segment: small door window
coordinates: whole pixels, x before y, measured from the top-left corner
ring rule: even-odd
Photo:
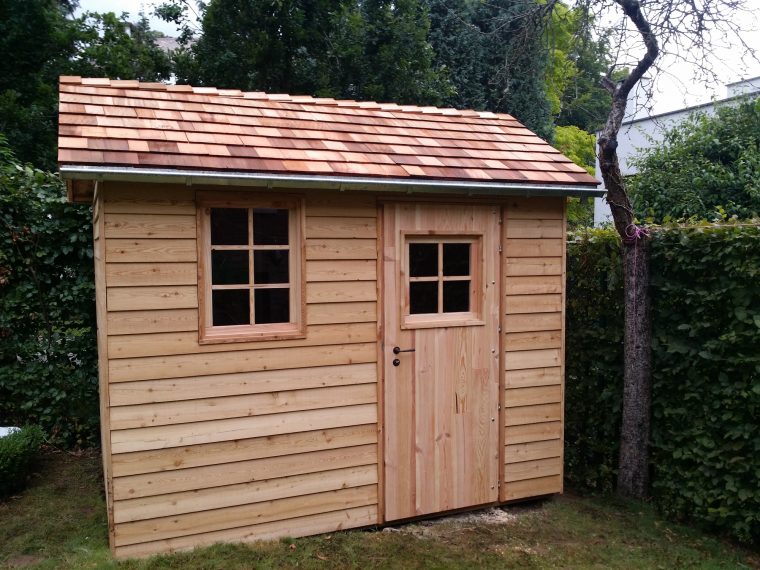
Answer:
[[[478,257],[479,241],[478,237],[440,236],[433,237],[407,237],[406,246],[406,271],[407,301],[406,305],[407,325],[423,318],[428,321],[438,319],[449,320],[453,317],[474,317],[478,311],[477,294],[479,286],[477,276],[479,272],[475,265]]]

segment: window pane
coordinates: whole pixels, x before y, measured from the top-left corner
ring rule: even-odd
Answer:
[[[465,281],[447,281],[443,283],[443,313],[458,312],[466,312],[470,310],[470,280]]]
[[[259,251],[254,251],[254,284],[289,283],[289,252],[286,250],[261,250]]]
[[[212,284],[216,285],[239,284],[249,284],[249,252],[247,251],[211,251],[212,267]]]
[[[253,212],[254,245],[288,245],[289,210],[285,209],[262,208],[255,208]]]
[[[438,276],[438,245],[434,243],[409,243],[409,273],[411,277]]]
[[[410,283],[410,314],[414,314],[437,313],[438,309],[438,281],[433,282],[414,282]]]
[[[248,245],[248,213],[247,209],[241,208],[212,208],[210,217],[211,219],[211,244],[216,245]]]
[[[466,276],[470,274],[470,250],[471,244],[467,243],[443,243],[443,276]]]
[[[213,326],[246,325],[250,324],[250,300],[249,289],[219,290],[212,291],[212,302]]]
[[[277,323],[286,323],[290,321],[289,310],[289,288],[283,288],[281,289],[258,289],[254,291],[255,303],[255,316],[256,324]]]

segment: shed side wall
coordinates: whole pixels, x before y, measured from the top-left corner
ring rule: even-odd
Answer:
[[[114,543],[116,556],[140,556],[225,541],[241,541],[318,533],[378,523],[377,350],[377,207],[372,195],[306,194],[306,227],[307,335],[304,339],[204,345],[198,345],[197,253],[194,190],[179,186],[139,186],[111,183],[104,189],[103,220],[107,316],[108,400],[112,471]]]
[[[503,410],[504,428],[504,462],[500,498],[504,501],[562,492],[563,456],[564,325],[565,255],[565,199],[560,198],[511,199],[504,208],[503,287],[505,304],[503,308],[504,386]]]

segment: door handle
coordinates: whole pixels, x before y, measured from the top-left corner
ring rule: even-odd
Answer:
[[[401,348],[397,346],[392,349],[392,350],[394,354],[407,353],[415,352],[415,348],[405,349],[399,349]]]

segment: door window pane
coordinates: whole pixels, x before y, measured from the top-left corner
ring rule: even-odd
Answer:
[[[426,282],[414,282],[410,283],[410,314],[415,314],[438,313],[438,281]]]
[[[465,281],[447,281],[443,282],[443,313],[458,312],[466,312],[470,310],[470,280]]]
[[[250,298],[249,289],[236,289],[232,290],[216,290],[212,291],[212,302],[213,326],[245,325],[250,324]]]
[[[466,276],[470,275],[470,243],[443,243],[443,276]]]
[[[434,243],[409,243],[409,276],[414,277],[438,276],[438,244]]]
[[[254,253],[254,284],[261,284],[284,283],[289,283],[289,252],[286,250],[256,250]]]
[[[288,245],[288,229],[289,217],[287,209],[262,208],[254,208],[253,213],[254,245]]]
[[[289,308],[289,288],[278,288],[276,289],[258,289],[254,291],[255,305],[255,319],[257,324],[278,323],[286,323],[290,321]]]
[[[211,251],[212,273],[212,285],[245,284],[249,283],[249,251],[228,251]]]
[[[244,208],[212,208],[210,216],[211,245],[248,245],[248,210]]]

